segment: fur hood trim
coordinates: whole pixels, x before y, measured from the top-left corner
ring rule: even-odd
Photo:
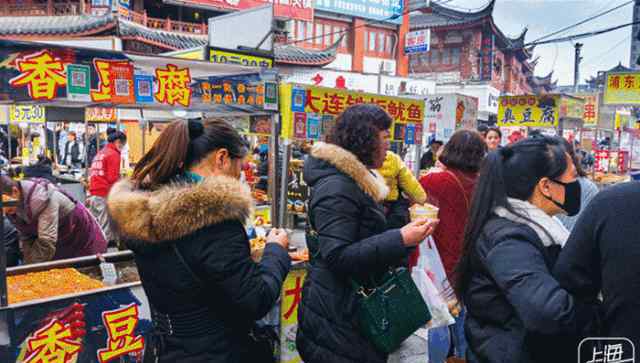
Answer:
[[[109,212],[121,235],[125,238],[149,242],[174,241],[186,236],[204,227],[231,220],[237,220],[243,223],[249,218],[253,205],[250,189],[237,180],[226,176],[207,177],[200,184],[175,183],[154,191],[136,190],[132,182],[127,179],[120,181],[113,186],[107,201]]]
[[[336,145],[322,142],[318,142],[311,148],[311,156],[329,163],[343,173],[351,177],[364,192],[378,202],[382,202],[389,193],[389,189],[381,175],[377,171],[368,169],[354,154]]]

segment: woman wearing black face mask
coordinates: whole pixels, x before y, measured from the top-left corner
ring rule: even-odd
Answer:
[[[559,287],[551,272],[559,251],[568,238],[568,232],[554,216],[562,213],[573,215],[580,210],[580,188],[573,163],[559,138],[537,137],[523,140],[488,155],[477,183],[465,233],[463,254],[456,271],[455,284],[456,293],[466,306],[468,313],[465,328],[470,350],[468,362],[574,362],[580,337],[597,317],[596,303],[577,301],[567,292]]]

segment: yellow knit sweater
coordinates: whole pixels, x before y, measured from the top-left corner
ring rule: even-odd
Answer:
[[[388,150],[386,156],[383,166],[379,170],[390,190],[390,191],[385,201],[397,201],[402,191],[411,201],[421,204],[426,203],[426,193],[418,181],[408,168],[400,157],[400,156]]]

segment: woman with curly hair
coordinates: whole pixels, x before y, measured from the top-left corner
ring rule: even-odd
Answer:
[[[373,170],[382,167],[386,155],[391,119],[383,109],[376,105],[362,104],[351,106],[340,115],[326,143],[315,143],[305,164],[304,177],[311,190],[309,217],[311,226],[318,234],[317,245],[309,245],[312,265],[304,285],[298,319],[297,348],[306,363],[326,362],[339,363],[363,362],[382,363],[387,361],[387,355],[376,350],[370,342],[359,332],[356,321],[357,298],[351,282],[370,287],[373,281],[380,281],[381,276],[392,267],[401,265],[408,252],[408,247],[416,246],[434,231],[436,221],[418,220],[399,229],[385,231],[386,221],[381,203],[389,192],[383,178]]]

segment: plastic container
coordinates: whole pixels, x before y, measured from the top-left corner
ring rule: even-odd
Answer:
[[[431,219],[437,219],[438,217],[439,208],[429,204],[425,204],[423,205],[416,205],[411,208],[410,209],[411,220],[414,221],[418,219],[426,218]]]

